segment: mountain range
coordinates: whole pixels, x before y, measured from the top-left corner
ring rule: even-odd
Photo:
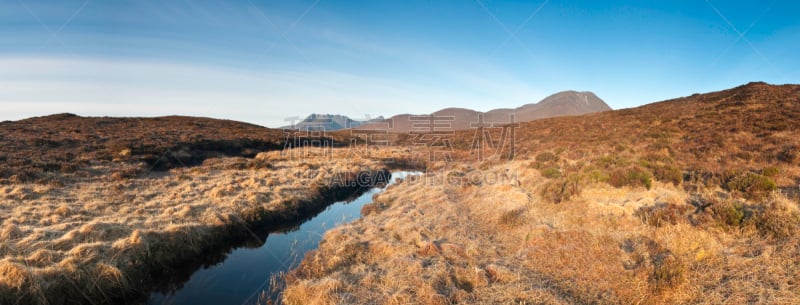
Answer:
[[[549,96],[537,103],[526,104],[516,108],[499,108],[484,112],[463,108],[445,108],[429,114],[421,115],[403,114],[373,123],[362,124],[354,129],[371,129],[388,130],[392,132],[406,132],[417,130],[421,127],[429,126],[432,119],[437,129],[446,130],[462,130],[469,129],[482,118],[483,122],[489,124],[507,124],[511,122],[511,116],[514,115],[514,122],[525,122],[540,119],[564,116],[572,116],[613,110],[604,101],[591,92],[564,91]]]
[[[343,115],[331,114],[312,114],[299,122],[292,125],[280,127],[283,129],[290,129],[304,131],[330,131],[353,128],[357,127],[364,124],[379,122],[384,120],[383,116],[380,116],[374,119],[364,120],[355,120]]]
[[[511,122],[512,115],[514,115],[514,122],[525,122],[545,118],[578,115],[613,110],[604,101],[591,92],[564,91],[549,96],[537,103],[526,104],[516,108],[499,108],[484,112],[463,108],[450,107],[439,110],[429,114],[402,114],[386,119],[382,116],[368,120],[355,120],[343,115],[327,114],[312,114],[296,124],[282,127],[284,129],[289,129],[307,131],[332,131],[344,129],[367,129],[388,130],[392,132],[408,132],[416,129],[433,120],[437,127],[446,130],[460,130],[469,129],[482,118],[482,122],[489,124],[507,124]]]

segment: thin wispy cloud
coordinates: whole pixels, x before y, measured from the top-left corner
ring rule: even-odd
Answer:
[[[286,116],[304,116],[311,112],[338,113],[353,116],[430,112],[445,107],[467,107],[479,110],[516,106],[533,102],[560,90],[592,90],[615,108],[631,107],[666,98],[732,87],[750,81],[782,83],[797,81],[800,22],[793,14],[800,6],[783,0],[771,3],[685,2],[604,2],[596,1],[558,2],[468,1],[451,3],[422,1],[395,2],[271,1],[74,1],[4,1],[0,16],[0,121],[65,111],[89,115],[201,115],[242,120],[278,127]]]
[[[253,71],[221,68],[212,66],[185,65],[161,62],[37,57],[7,57],[0,59],[0,65],[5,67],[0,73],[0,106],[5,110],[0,119],[6,120],[59,112],[70,112],[86,115],[148,116],[178,114],[217,117],[233,117],[259,124],[278,126],[283,122],[283,118],[315,112],[344,113],[354,117],[405,113],[410,107],[424,111],[432,111],[447,105],[480,104],[481,100],[466,92],[461,94],[435,86],[322,70],[290,71]],[[497,84],[487,83],[486,79],[464,81],[471,86],[481,85],[489,92],[495,92]],[[512,98],[508,96],[482,97],[488,100]]]

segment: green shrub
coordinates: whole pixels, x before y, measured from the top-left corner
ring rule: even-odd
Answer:
[[[554,162],[558,161],[558,156],[551,152],[543,152],[545,153],[541,153],[536,156],[536,161],[539,162],[543,163]]]
[[[762,175],[749,172],[735,177],[727,184],[727,188],[732,191],[740,192],[749,199],[762,199],[772,191],[778,188],[776,184],[771,178]]]
[[[604,168],[608,169],[615,168],[625,167],[629,165],[631,161],[621,156],[614,154],[608,155],[602,157],[597,160],[597,163]]]
[[[780,174],[780,170],[779,168],[770,166],[771,167],[765,167],[765,168],[761,170],[761,175],[768,177],[775,177],[779,175]]]
[[[602,171],[598,170],[592,170],[585,176],[592,182],[599,182],[608,183],[610,179],[610,176],[606,173]]]
[[[617,170],[611,173],[609,183],[613,186],[619,188],[625,186],[630,186],[634,187],[639,186],[643,186],[649,190],[652,186],[652,174],[646,170],[635,166],[630,168]]]
[[[740,202],[734,202],[726,201],[718,204],[714,204],[711,208],[714,213],[715,218],[720,224],[730,226],[740,226],[744,221],[747,215],[744,204]]]
[[[541,175],[546,178],[551,179],[559,178],[563,175],[562,174],[560,170],[555,168],[545,168],[547,169],[540,170]]]
[[[655,154],[647,154],[644,158],[639,160],[639,165],[647,168],[651,170],[655,179],[664,182],[670,182],[677,186],[683,182],[683,172],[677,167],[671,164],[675,162],[671,157]]]

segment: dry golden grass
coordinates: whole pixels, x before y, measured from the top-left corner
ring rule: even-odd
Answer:
[[[201,167],[172,170],[168,175],[137,178],[142,167],[127,160],[142,154],[123,145],[103,148],[107,160],[96,166],[87,161],[61,170],[84,184],[24,184],[27,180],[53,182],[57,163],[35,164],[29,180],[16,168],[0,171],[0,222],[0,303],[57,304],[90,300],[109,303],[137,292],[153,270],[172,266],[215,245],[247,223],[266,223],[302,217],[309,201],[314,203],[327,188],[313,187],[316,182],[330,182],[337,172],[353,172],[386,166],[426,168],[435,172],[390,187],[362,210],[363,219],[327,232],[318,250],[308,254],[299,268],[288,274],[283,300],[290,304],[800,304],[800,216],[797,185],[800,180],[800,86],[753,83],[733,89],[676,99],[632,109],[523,123],[517,133],[516,161],[492,160],[476,164],[438,161],[427,164],[401,148],[371,151],[368,158],[345,150],[309,150],[315,157],[298,158],[276,152],[260,154],[257,158],[207,159]],[[472,143],[473,131],[458,131],[453,142],[461,149]],[[30,147],[61,147],[60,137],[31,142]],[[452,154],[457,161],[470,158],[470,151],[456,149]],[[398,144],[410,144],[414,137],[397,135]],[[0,156],[0,160],[22,160],[25,156]],[[72,163],[69,157],[51,148],[51,152]],[[185,159],[178,149],[172,161]]]
[[[307,255],[299,268],[290,273],[283,299],[286,304],[750,304],[797,304],[800,300],[800,245],[798,203],[774,192],[767,201],[759,202],[733,196],[721,189],[709,190],[691,195],[673,184],[654,181],[650,189],[641,186],[617,188],[602,182],[585,183],[581,193],[559,203],[543,199],[541,190],[550,182],[526,161],[516,161],[493,166],[483,171],[465,164],[428,176],[426,182],[408,180],[391,187],[376,197],[362,219],[327,232],[318,250]],[[783,223],[772,225],[780,234],[764,233],[756,215],[735,226],[723,224],[711,208],[696,213],[695,196],[711,201],[740,200],[749,206],[761,206],[769,211],[769,220],[782,219]],[[441,183],[445,177],[462,176],[453,172],[505,177],[493,183]],[[648,214],[664,218],[658,223],[641,218],[643,211],[662,211],[674,213]]]
[[[324,151],[317,149],[303,149],[294,151],[261,153],[255,159],[235,158],[209,159],[202,166],[172,170],[168,173],[131,179],[115,179],[101,173],[85,182],[58,187],[46,185],[22,184],[0,186],[0,304],[105,304],[134,299],[147,291],[152,272],[167,270],[225,243],[226,239],[245,232],[246,227],[257,223],[272,224],[299,219],[336,197],[346,196],[357,188],[342,184],[353,182],[356,173],[381,170],[386,167],[383,159],[399,155],[390,151],[381,151],[368,158],[350,154],[346,150]]]

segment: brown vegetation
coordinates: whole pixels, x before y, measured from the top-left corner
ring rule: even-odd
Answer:
[[[792,304],[800,301],[800,292],[796,291],[800,260],[800,215],[796,202],[774,192],[764,201],[752,201],[732,196],[720,188],[690,196],[671,183],[654,182],[652,187],[616,188],[605,183],[586,183],[581,192],[555,205],[541,192],[550,186],[522,161],[493,167],[487,171],[502,175],[510,170],[519,178],[494,183],[447,185],[405,181],[378,195],[361,220],[328,232],[318,250],[309,254],[298,269],[289,274],[284,300],[288,304],[507,304],[670,304],[747,303]]]
[[[70,114],[59,114],[16,121],[0,122],[0,185],[20,182],[63,183],[67,180],[81,180],[99,176],[91,168],[99,166],[113,168],[113,175],[118,178],[130,178],[140,176],[150,171],[197,165],[209,158],[225,156],[239,156],[251,158],[262,151],[283,149],[287,140],[283,131],[240,122],[203,118],[175,116],[148,118],[81,117]],[[344,138],[324,138],[331,145],[347,142]]]
[[[300,217],[324,195],[337,193],[333,181],[353,179],[353,173],[391,167],[434,170],[391,186],[362,209],[362,219],[327,232],[318,250],[308,254],[298,269],[289,273],[283,299],[288,304],[800,304],[800,213],[797,184],[800,180],[800,86],[753,83],[733,89],[667,101],[632,109],[520,123],[513,162],[496,157],[483,162],[466,162],[473,132],[456,132],[454,162],[431,161],[400,148],[364,151],[303,149],[255,154],[276,144],[277,131],[235,123],[217,132],[194,126],[185,118],[162,118],[147,122],[172,122],[152,129],[134,119],[78,118],[68,115],[0,123],[0,142],[11,145],[0,150],[0,190],[0,303],[59,304],[73,302],[111,303],[142,291],[145,283],[160,276],[153,272],[199,255],[251,224],[276,222]],[[141,169],[170,163],[163,175],[143,175]],[[90,124],[93,128],[54,128],[65,122]],[[400,145],[415,140],[394,134]],[[176,167],[189,159],[194,167]],[[123,130],[136,130],[129,137]]]
[[[374,175],[386,165],[377,158],[391,158],[391,151],[371,159],[349,154],[343,150],[328,156],[324,150],[300,149],[292,151],[259,153],[254,159],[236,158],[209,159],[197,167],[173,169],[163,175],[126,179],[98,179],[61,186],[21,183],[0,187],[0,304],[115,304],[145,296],[153,283],[170,270],[226,244],[230,238],[247,234],[253,226],[276,225],[303,218],[336,199],[347,197],[369,184],[357,184],[360,173]]]
[[[800,180],[800,137],[800,86],[753,83],[735,89],[677,99],[636,108],[582,116],[540,120],[522,124],[518,130],[516,161],[491,160],[480,163],[456,162],[425,178],[439,183],[414,183],[410,179],[388,189],[363,210],[363,219],[328,232],[318,250],[309,254],[298,269],[289,274],[284,300],[287,304],[740,304],[800,304],[800,214],[797,184]],[[475,176],[512,177],[498,182],[441,183],[451,177]],[[454,143],[470,143],[472,132],[458,132]]]

